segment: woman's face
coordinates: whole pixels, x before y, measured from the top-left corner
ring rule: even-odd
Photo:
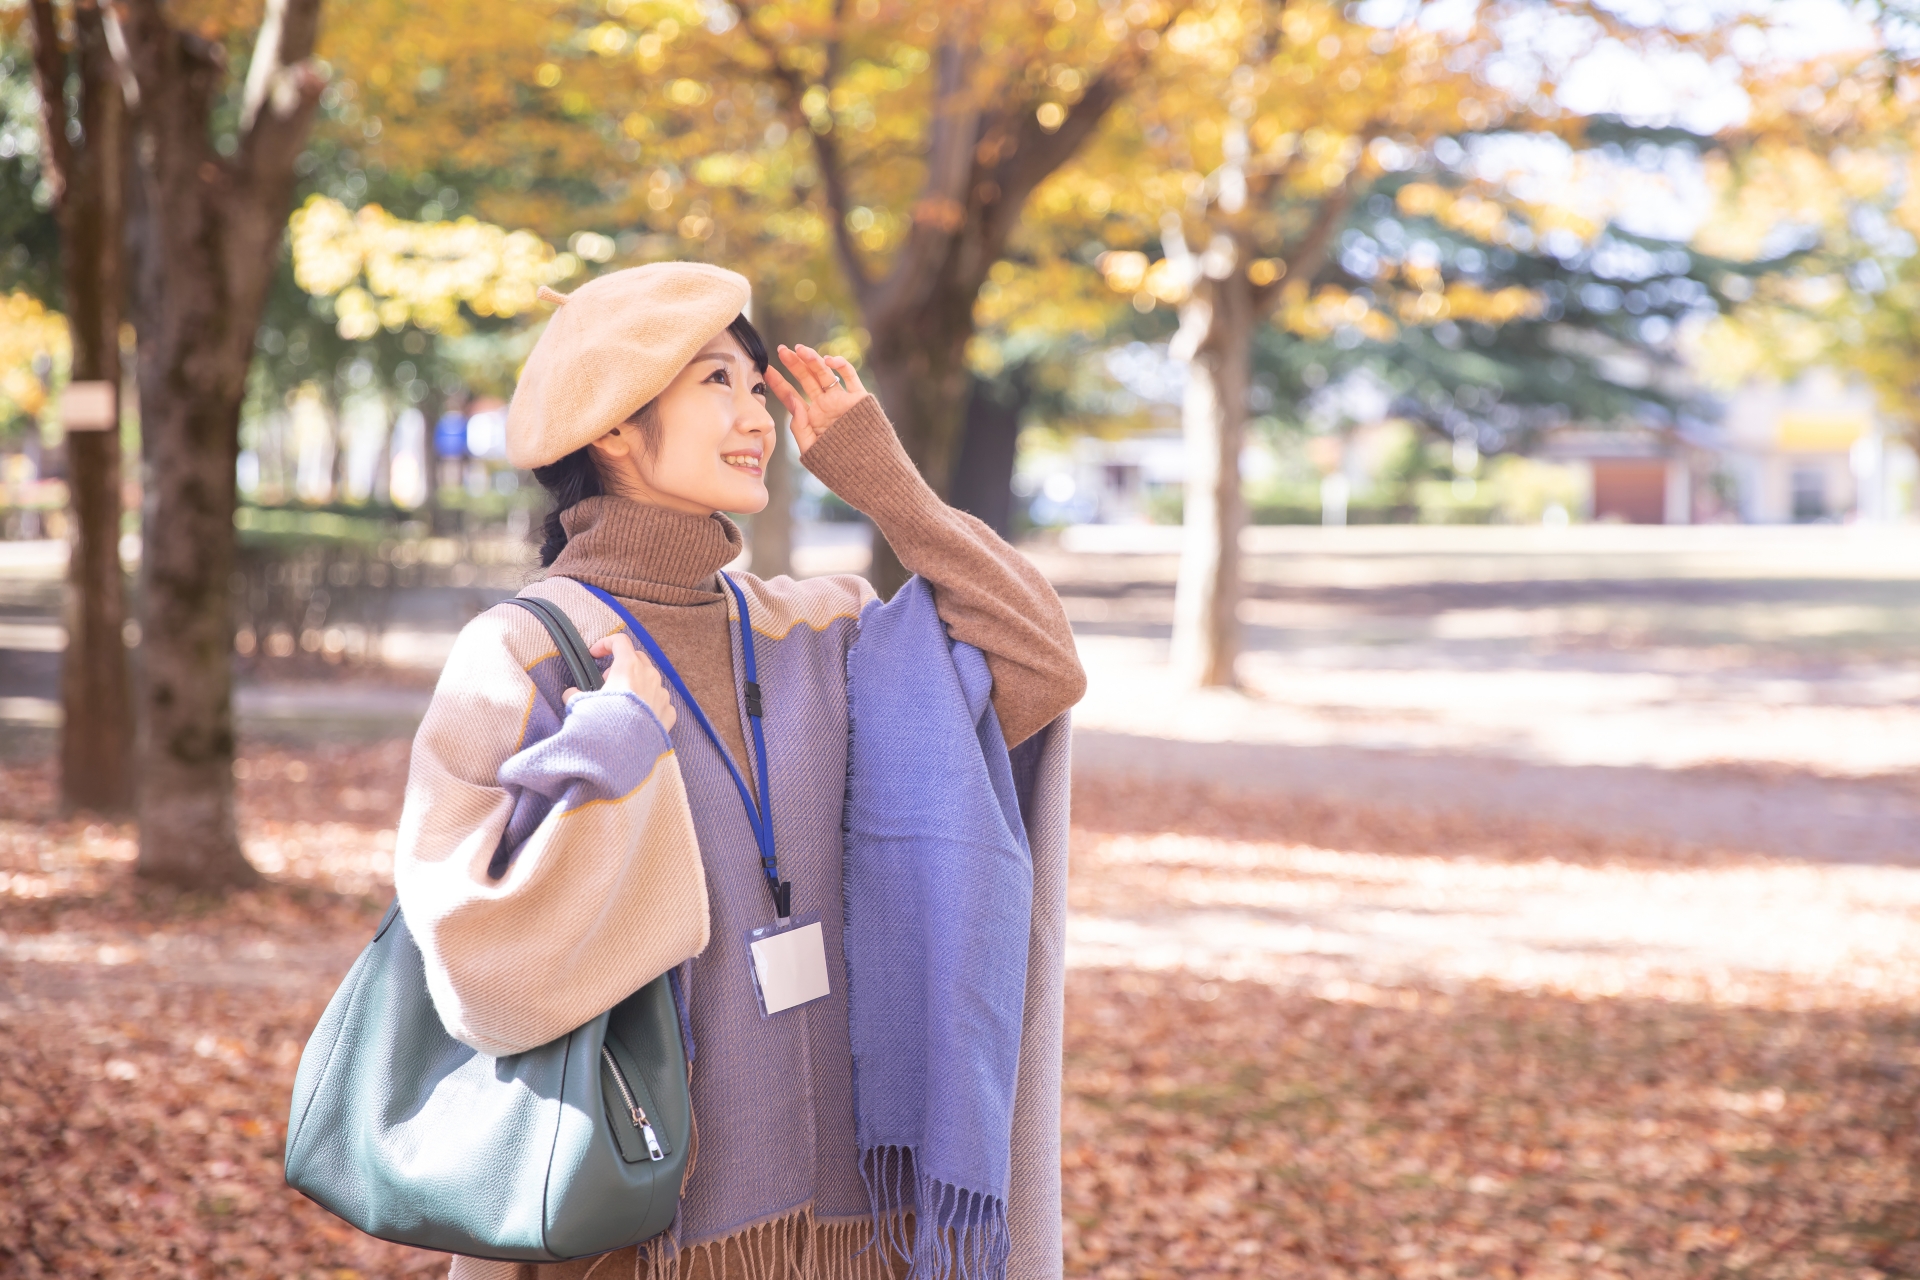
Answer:
[[[763,473],[775,443],[775,424],[766,407],[767,383],[736,337],[725,330],[704,345],[652,404],[654,449],[648,450],[640,427],[629,422],[593,443],[604,482],[611,492],[651,504],[702,516],[721,510],[753,515],[769,502]]]

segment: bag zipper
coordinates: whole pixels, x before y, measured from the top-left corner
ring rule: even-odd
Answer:
[[[601,1053],[629,1110],[632,1122],[642,1135],[648,1150],[650,1159],[657,1162],[665,1159],[665,1154],[658,1141],[657,1136],[643,1108],[636,1100],[624,1076],[608,1047],[603,1044]]]

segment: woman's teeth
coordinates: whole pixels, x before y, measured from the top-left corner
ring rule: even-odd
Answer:
[[[757,474],[762,470],[762,460],[760,455],[755,453],[734,454],[723,455],[723,462],[730,466]]]

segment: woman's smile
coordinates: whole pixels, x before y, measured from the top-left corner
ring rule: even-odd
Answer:
[[[728,466],[757,477],[761,475],[763,468],[763,457],[761,451],[737,451],[722,455],[722,461]]]

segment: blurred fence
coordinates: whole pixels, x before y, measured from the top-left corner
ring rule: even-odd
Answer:
[[[414,620],[422,608],[461,619],[522,587],[536,562],[524,519],[484,525],[454,535],[433,535],[421,519],[250,507],[238,512],[239,553],[232,585],[236,653],[243,673],[294,672],[303,667],[392,663],[395,624]]]

